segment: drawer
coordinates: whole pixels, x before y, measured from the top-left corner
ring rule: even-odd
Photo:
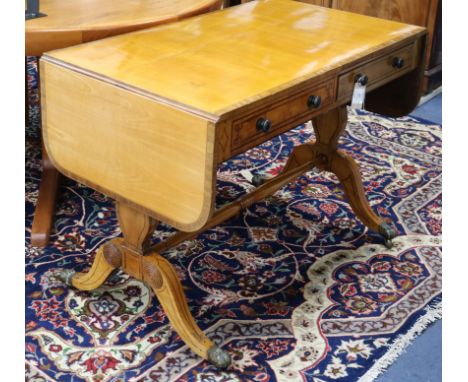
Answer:
[[[367,88],[372,89],[401,75],[410,71],[416,67],[417,63],[416,44],[414,43],[396,51],[367,63],[354,68],[350,71],[339,76],[338,83],[338,101],[343,101],[351,98],[356,80],[361,74],[367,76]]]
[[[295,94],[286,98],[274,102],[266,107],[258,109],[254,112],[234,120],[232,124],[231,143],[231,149],[234,150],[241,147],[257,145],[286,130],[292,122],[299,121],[297,124],[304,122],[323,108],[334,102],[335,81],[329,81],[324,83],[306,88]]]

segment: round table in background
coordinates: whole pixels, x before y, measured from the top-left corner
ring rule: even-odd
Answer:
[[[223,2],[219,0],[40,0],[40,12],[47,16],[26,20],[25,25],[25,55],[40,57],[44,52],[133,31],[175,21],[221,8]],[[59,174],[50,161],[43,146],[42,155],[43,170],[31,233],[31,245],[38,246],[44,246],[48,243],[52,224],[59,179]]]

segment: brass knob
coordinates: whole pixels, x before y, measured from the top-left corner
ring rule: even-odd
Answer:
[[[400,57],[394,57],[392,62],[392,66],[397,69],[401,69],[404,65],[404,59]]]
[[[267,132],[269,131],[272,125],[272,122],[269,120],[265,118],[259,118],[256,123],[256,126],[257,130],[260,130],[266,133]]]
[[[355,81],[363,86],[365,86],[368,82],[368,76],[362,73],[360,73],[356,75]]]
[[[319,108],[321,104],[321,97],[316,95],[312,95],[308,97],[307,102],[307,106],[310,108]]]

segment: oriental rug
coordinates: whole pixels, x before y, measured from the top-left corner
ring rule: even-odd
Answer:
[[[27,129],[26,170],[26,381],[106,382],[159,381],[163,382],[300,381],[320,382],[373,381],[426,326],[441,317],[441,127],[408,117],[393,120],[363,111],[350,111],[348,128],[339,146],[358,160],[370,205],[383,217],[394,223],[400,233],[392,249],[387,249],[378,235],[367,230],[350,209],[335,176],[313,171],[297,179],[263,202],[255,204],[236,217],[162,254],[174,264],[183,283],[191,310],[197,322],[208,336],[231,353],[234,362],[227,371],[218,370],[192,353],[171,328],[164,313],[148,287],[119,271],[100,288],[92,292],[80,292],[62,283],[56,276],[63,269],[87,270],[100,244],[120,235],[112,200],[71,180],[64,180],[59,192],[55,223],[50,245],[42,249],[29,246],[29,237],[41,172],[34,65],[30,65],[32,89],[31,124]],[[271,175],[277,174],[294,146],[314,138],[312,128],[305,124],[223,164],[218,171],[217,206],[229,202],[254,187],[239,173],[244,169]],[[169,226],[160,225],[154,235],[155,242],[173,233]]]

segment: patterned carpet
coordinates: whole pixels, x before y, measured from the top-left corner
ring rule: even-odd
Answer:
[[[175,265],[185,288],[191,310],[202,330],[213,340],[231,353],[233,364],[227,371],[220,371],[193,354],[173,331],[158,303],[146,285],[118,271],[96,292],[80,292],[64,285],[56,276],[61,269],[87,270],[97,247],[111,238],[120,235],[112,201],[105,196],[70,180],[65,180],[60,190],[54,230],[50,246],[40,249],[29,246],[30,229],[41,175],[34,65],[30,66],[32,124],[27,128],[26,198],[26,381],[113,382],[122,381],[202,381],[206,382],[249,381],[312,381],[372,381],[412,339],[441,314],[441,128],[408,117],[395,120],[364,112],[350,112],[350,121],[340,146],[354,157],[360,164],[369,201],[376,212],[395,225],[400,234],[391,250],[384,247],[379,236],[369,231],[354,217],[334,176],[327,173],[310,172],[282,189],[266,201],[255,204],[242,214],[163,254]],[[240,174],[246,168],[265,174],[278,174],[293,146],[314,138],[312,128],[302,126],[223,164],[218,170],[217,205],[222,205],[253,188]],[[174,230],[161,224],[154,235],[154,241],[167,237]]]

